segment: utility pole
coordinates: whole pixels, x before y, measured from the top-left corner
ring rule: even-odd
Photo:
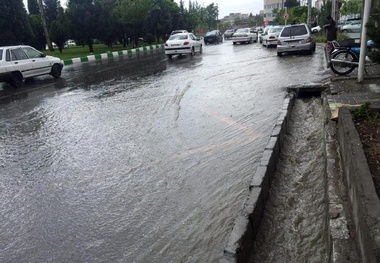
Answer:
[[[48,48],[50,51],[54,51],[52,44],[50,40],[49,33],[47,28],[46,19],[43,6],[42,0],[38,0],[38,4],[41,16],[42,22],[44,33],[48,47]]]
[[[307,16],[307,22],[308,26],[312,27],[311,26],[311,3],[312,5],[311,0],[307,0],[308,13]]]

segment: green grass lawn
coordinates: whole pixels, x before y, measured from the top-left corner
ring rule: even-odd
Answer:
[[[52,52],[47,50],[42,51],[44,54],[54,56],[59,58],[62,60],[75,58],[84,57],[91,55],[96,55],[104,53],[117,51],[133,49],[134,48],[132,44],[128,45],[124,48],[122,44],[118,45],[114,45],[111,47],[106,46],[108,45],[100,44],[94,44],[93,47],[94,52],[92,53],[89,52],[89,47],[87,46],[76,46],[66,47],[62,50],[61,54],[58,49],[56,49]],[[142,43],[138,46],[140,47],[147,46],[149,45],[146,43]],[[151,45],[158,45],[162,43],[160,43],[154,43]]]

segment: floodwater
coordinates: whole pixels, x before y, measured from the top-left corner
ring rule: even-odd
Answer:
[[[271,188],[262,223],[259,230],[250,262],[270,263],[305,262],[328,262],[328,216],[327,181],[325,170],[326,165],[323,153],[323,113],[320,99],[312,99],[308,100],[296,100],[289,123],[289,128]]]
[[[312,56],[292,56],[277,58],[275,49],[267,49],[258,44],[233,46],[228,40],[224,44],[205,46],[203,55],[176,57],[168,61],[162,50],[108,61],[92,62],[64,67],[62,78],[56,81],[49,76],[38,78],[15,91],[4,85],[0,91],[0,262],[151,262],[218,262],[222,256],[226,240],[233,226],[233,222],[247,195],[249,183],[274,126],[286,92],[285,85],[319,82],[329,74],[323,68],[323,50]]]

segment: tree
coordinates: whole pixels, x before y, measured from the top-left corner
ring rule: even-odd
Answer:
[[[148,26],[147,31],[155,36],[155,39],[158,40],[161,38],[166,39],[168,32],[171,32],[173,28],[173,21],[176,13],[177,15],[179,10],[178,5],[174,2],[170,0],[155,0],[153,8],[150,16],[148,20]]]
[[[97,35],[97,19],[94,4],[92,0],[69,0],[67,6],[66,12],[69,23],[70,31],[71,35],[75,40],[79,40],[79,42],[87,44],[89,47],[89,51],[93,53],[93,40]]]
[[[29,44],[39,50],[41,50],[45,49],[46,40],[44,35],[44,31],[43,29],[41,16],[38,12],[38,14],[33,14],[29,15],[29,19],[30,23],[33,33],[33,37],[30,39]]]
[[[206,7],[205,12],[205,21],[209,31],[213,28],[216,28],[217,23],[218,19],[218,13],[219,15],[218,9],[218,5],[214,5],[214,3],[212,3]]]
[[[53,42],[55,42],[58,47],[59,52],[62,53],[64,46],[65,41],[68,39],[69,30],[68,21],[64,12],[63,8],[59,8],[57,16],[57,20],[52,21],[50,27],[50,37]]]
[[[285,7],[290,8],[294,7],[299,6],[299,1],[297,0],[286,0],[285,3]]]
[[[152,10],[154,5],[152,0],[121,0],[122,19],[123,23],[127,25],[132,34],[134,44],[137,48],[139,42],[139,38],[144,35],[144,28]]]
[[[353,17],[360,16],[360,15],[362,11],[363,3],[361,0],[346,0],[345,2],[344,0],[342,6],[339,11],[341,15],[346,16],[355,16]]]
[[[28,6],[28,10],[30,15],[35,15],[40,14],[37,0],[28,0],[27,4]]]
[[[44,8],[46,19],[46,21],[49,26],[51,22],[57,19],[58,11],[59,8],[61,7],[60,2],[59,0],[44,0]]]
[[[120,21],[118,21],[116,9],[117,8],[115,0],[97,0],[94,5],[95,9],[95,14],[97,18],[97,34],[99,34],[99,38],[110,47],[117,38],[120,28]]]
[[[4,45],[27,44],[33,36],[33,33],[29,21],[25,7],[22,0],[2,0],[0,3],[0,10],[2,10],[0,13],[0,46]]]

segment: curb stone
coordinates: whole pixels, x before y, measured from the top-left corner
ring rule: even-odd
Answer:
[[[158,45],[155,45],[137,48],[126,50],[110,52],[99,54],[76,58],[68,59],[61,60],[64,65],[70,65],[78,63],[93,61],[112,58],[115,57],[133,54],[141,52],[145,52],[151,50],[163,48],[165,46],[162,44]]]

